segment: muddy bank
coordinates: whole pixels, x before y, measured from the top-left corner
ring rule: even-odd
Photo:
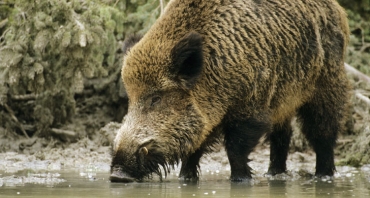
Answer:
[[[86,169],[92,168],[97,171],[109,172],[110,168],[111,152],[111,146],[115,136],[115,132],[121,125],[113,122],[108,124],[104,127],[96,134],[91,139],[87,137],[73,143],[61,143],[60,140],[47,140],[43,138],[35,138],[28,140],[20,140],[13,142],[15,151],[17,146],[23,145],[24,149],[20,152],[11,151],[0,153],[0,169],[7,173],[14,173],[28,169],[38,171],[38,170],[49,171],[59,171],[63,169],[77,169],[82,171]],[[216,173],[222,171],[230,171],[229,163],[223,145],[220,143],[214,147],[214,152],[206,155],[201,159],[201,173],[204,174]],[[315,158],[313,151],[308,150],[303,152],[295,151],[290,153],[287,163],[288,171],[299,172],[304,172],[308,174],[314,174]],[[261,176],[267,171],[269,162],[269,144],[261,142],[250,156],[251,161],[250,165],[254,170],[255,174]],[[178,174],[180,165],[171,170],[172,174]]]
[[[7,173],[15,173],[26,170],[39,171],[58,171],[66,169],[73,169],[82,171],[89,169],[93,169],[97,171],[109,172],[110,168],[110,146],[100,146],[98,149],[92,142],[85,139],[78,142],[70,144],[68,148],[57,148],[47,147],[32,154],[22,154],[14,152],[10,152],[0,153],[0,170],[1,170]],[[214,152],[206,155],[201,160],[201,174],[207,174],[223,172],[229,172],[230,170],[229,164],[226,155],[226,153],[221,145],[216,147]],[[314,154],[311,152],[300,153],[302,152],[295,152],[290,154],[287,163],[289,171],[296,172],[302,171],[300,172],[314,173],[315,161]],[[267,171],[269,160],[269,146],[260,144],[250,156],[251,160],[250,164],[253,169],[255,174],[259,176],[263,175]],[[175,167],[171,172],[173,174],[178,174],[180,165]]]
[[[111,148],[111,144],[115,135],[114,132],[120,125],[119,123],[110,123],[98,132],[100,133],[93,139],[86,138],[82,139],[77,142],[68,144],[61,144],[56,139],[48,142],[42,142],[47,145],[42,148],[40,139],[37,139],[33,146],[24,148],[23,153],[17,152],[8,152],[0,153],[0,169],[8,173],[15,173],[19,171],[30,169],[32,170],[57,171],[65,169],[77,169],[82,171],[92,168],[97,171],[109,172],[111,156],[110,157]],[[311,149],[303,151],[293,151],[289,153],[287,164],[289,172],[305,176],[314,174],[315,169],[315,156]],[[206,155],[201,159],[201,174],[215,174],[221,172],[230,172],[229,163],[222,144],[217,144],[214,149],[214,152]],[[249,163],[253,170],[255,175],[262,176],[267,171],[269,163],[269,144],[261,142],[250,156],[251,162]],[[173,174],[178,174],[180,165],[170,172]],[[336,158],[337,163],[340,159],[338,154]],[[340,153],[338,150],[336,153]]]
[[[108,176],[110,168],[110,146],[101,146],[97,149],[95,144],[91,141],[85,139],[74,143],[70,144],[68,148],[57,148],[50,145],[54,145],[50,142],[49,146],[32,154],[22,154],[14,152],[10,152],[0,153],[0,186],[22,186],[28,183],[45,185],[49,188],[66,181],[60,174],[66,171],[73,172],[78,177],[93,181],[103,174]],[[296,151],[289,154],[287,162],[288,173],[284,174],[280,174],[273,177],[268,177],[269,180],[295,181],[299,179],[311,179],[315,171],[315,154],[311,151],[300,152]],[[221,144],[215,147],[214,152],[206,155],[201,159],[200,166],[200,180],[206,180],[210,178],[218,180],[227,180],[230,175],[230,167],[224,150]],[[250,182],[257,182],[263,178],[267,177],[265,174],[268,168],[269,160],[269,145],[261,143],[250,156],[251,162],[249,163],[253,170],[254,176],[258,180],[253,180]],[[344,178],[353,177],[356,169],[348,166],[338,166],[335,178]],[[173,168],[168,176],[165,180],[177,178],[179,173],[181,164]],[[370,165],[364,165],[361,170],[370,180]],[[158,182],[159,178],[155,176],[149,181]]]

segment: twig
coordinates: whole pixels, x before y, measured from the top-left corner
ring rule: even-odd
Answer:
[[[11,98],[14,100],[22,101],[29,100],[34,100],[39,96],[35,94],[26,94],[24,95],[11,95]]]
[[[352,139],[339,139],[338,138],[337,143],[341,144],[345,144],[355,141]]]
[[[24,124],[23,126],[25,130],[30,131],[36,131],[36,129],[35,125]]]
[[[114,7],[118,4],[119,0],[116,0],[115,5],[114,3]]]
[[[5,34],[9,31],[10,31],[9,27],[8,29],[6,29],[0,37],[0,41],[2,40],[4,41],[0,42],[0,47],[1,46],[3,46],[4,42],[5,44],[5,38],[4,40]],[[4,47],[1,48],[0,51],[4,48]]]
[[[54,134],[59,135],[63,135],[69,137],[76,137],[76,133],[73,131],[59,129],[53,128],[51,130]]]
[[[10,115],[13,120],[18,124],[20,129],[24,135],[25,137],[29,139],[29,137],[25,130],[24,129],[22,125],[18,120],[14,114],[13,110],[5,103],[3,105]]]
[[[369,107],[370,105],[370,99],[362,94],[358,91],[356,91],[355,94],[356,97],[367,104]]]
[[[164,4],[163,0],[159,0],[160,2],[161,15],[160,13],[161,17],[162,16],[164,11]]]
[[[7,24],[8,20],[8,18],[5,19],[0,22],[0,28],[2,28]]]
[[[370,43],[364,43],[360,50],[359,50],[361,53],[365,51],[366,49],[370,47]]]
[[[345,67],[346,71],[356,76],[361,80],[365,82],[370,83],[370,77],[364,74],[358,70],[346,63],[345,62]]]

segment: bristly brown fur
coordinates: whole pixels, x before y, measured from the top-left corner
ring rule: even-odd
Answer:
[[[222,133],[231,167],[231,179],[237,181],[251,178],[250,168],[247,164],[249,154],[262,136],[267,134],[271,143],[271,152],[269,174],[276,174],[286,171],[285,165],[291,132],[290,120],[296,115],[302,126],[302,130],[313,147],[317,155],[316,175],[333,175],[335,169],[333,150],[337,136],[343,130],[348,94],[347,78],[344,69],[344,56],[349,37],[349,31],[345,13],[335,0],[319,1],[315,0],[171,0],[164,13],[144,36],[134,45],[129,38],[122,70],[122,77],[129,99],[129,110],[122,128],[116,138],[112,166],[123,166],[129,175],[141,178],[153,172],[160,174],[159,165],[165,169],[181,160],[183,164],[180,175],[186,179],[198,178],[199,159]],[[138,150],[144,146],[148,149],[148,155],[144,156],[141,161],[132,162]]]

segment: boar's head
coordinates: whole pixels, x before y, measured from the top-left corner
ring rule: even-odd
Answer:
[[[155,173],[162,177],[162,169],[167,174],[169,167],[175,165],[182,159],[199,148],[205,138],[203,132],[205,124],[194,98],[197,82],[201,78],[203,66],[202,38],[199,33],[191,32],[177,39],[150,35],[143,37],[138,43],[134,44],[130,40],[124,43],[131,46],[123,47],[127,50],[122,69],[122,79],[129,98],[129,107],[128,112],[123,121],[123,125],[118,132],[114,142],[111,169],[111,181],[124,182],[139,181]]]

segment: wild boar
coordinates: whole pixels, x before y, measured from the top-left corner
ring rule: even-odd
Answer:
[[[335,0],[212,0],[171,0],[167,6],[164,13],[141,39],[135,37],[126,39],[126,50],[122,70],[122,79],[129,98],[129,108],[114,143],[110,178],[112,182],[128,182],[145,179],[153,173],[162,175],[162,168],[167,175],[168,168],[182,162],[180,177],[184,179],[198,179],[199,160],[219,138],[223,138],[231,168],[231,181],[243,181],[251,178],[251,169],[248,165],[248,156],[257,144],[262,136],[267,135],[271,145],[270,162],[268,173],[273,175],[286,172],[286,162],[290,139],[292,133],[291,120],[296,115],[301,126],[301,130],[316,152],[316,176],[331,175],[335,172],[333,149],[338,135],[344,128],[345,110],[348,99],[348,84],[344,68],[344,56],[349,34],[348,26],[345,12]]]

